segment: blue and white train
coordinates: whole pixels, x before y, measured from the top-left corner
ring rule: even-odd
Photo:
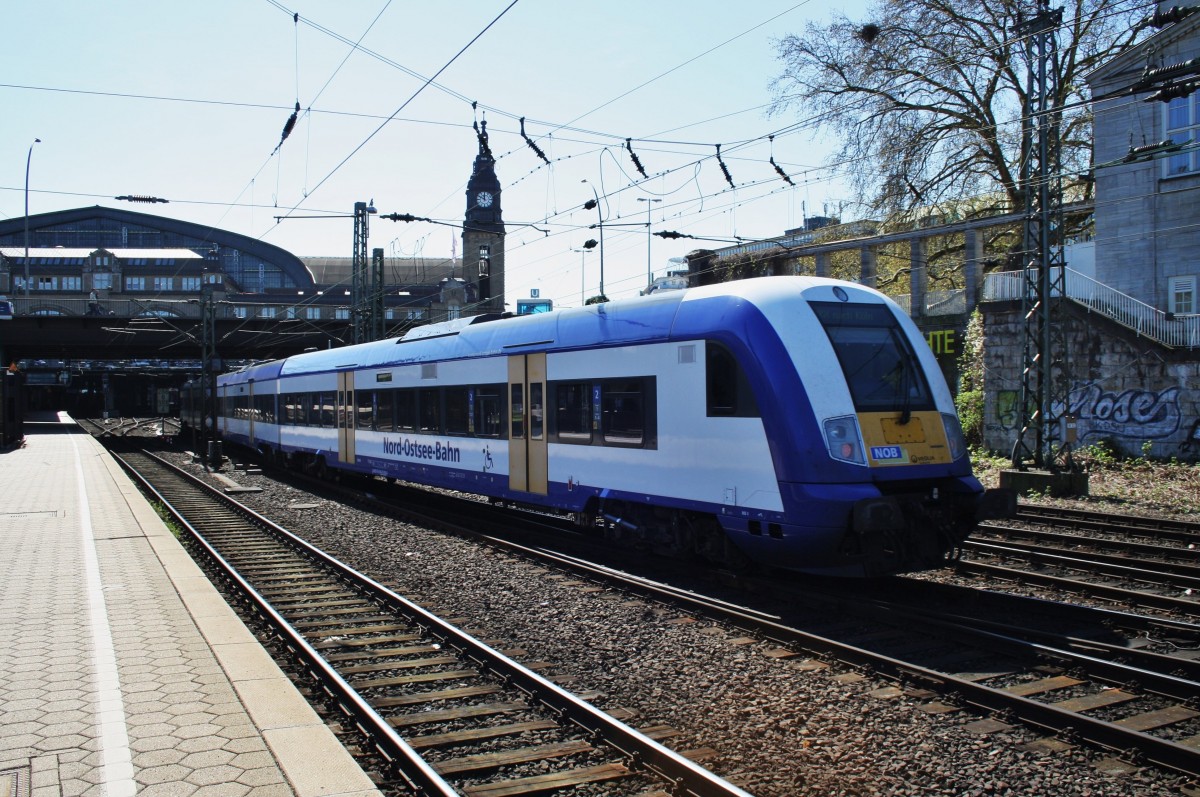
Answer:
[[[218,378],[218,428],[225,441],[254,448],[267,457],[320,474],[338,469],[479,494],[496,501],[572,513],[584,525],[654,550],[826,575],[877,576],[936,567],[946,561],[984,513],[1011,503],[1008,496],[987,495],[974,476],[950,391],[927,344],[912,321],[890,299],[870,288],[823,278],[765,277],[521,317],[475,317],[419,328],[400,338],[299,355],[250,367]]]

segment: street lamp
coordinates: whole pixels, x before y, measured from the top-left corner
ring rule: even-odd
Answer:
[[[606,299],[604,288],[604,260],[603,237],[603,217],[600,205],[598,194],[595,187],[589,183],[586,178],[580,181],[587,184],[592,188],[594,196],[594,201],[585,204],[583,208],[588,209],[594,206],[597,210],[600,241],[599,240],[600,262],[600,274],[599,293],[600,297]]]
[[[33,146],[40,142],[40,138],[35,138],[28,149],[26,169],[24,197],[24,247],[25,251],[24,262],[24,298],[29,299],[30,289],[29,240],[29,207],[28,202],[30,165]]]
[[[661,202],[661,198],[648,198],[638,197],[636,201],[647,203],[647,275],[648,279],[647,286],[648,288],[652,282],[651,249],[651,212],[652,204]]]
[[[571,249],[572,252],[577,252],[581,254],[581,306],[584,306],[585,302],[585,257],[591,250],[587,248],[581,248],[579,249]]]

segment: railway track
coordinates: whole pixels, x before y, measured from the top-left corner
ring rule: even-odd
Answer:
[[[88,418],[75,420],[84,430],[98,438],[121,438],[173,436],[179,433],[181,425],[178,419],[161,417],[151,418],[121,418],[100,420]]]
[[[793,605],[807,607],[803,616],[775,616],[731,602],[619,573],[575,559],[532,549],[529,555],[608,585],[619,583],[625,589],[696,616],[727,623],[780,647],[770,655],[782,659],[801,659],[800,670],[824,669],[849,683],[871,674],[896,684],[874,692],[880,699],[908,695],[928,714],[972,709],[983,716],[968,727],[980,733],[997,733],[1020,723],[1046,735],[1029,743],[1028,749],[1055,752],[1077,745],[1092,745],[1138,765],[1153,765],[1200,777],[1200,666],[1194,661],[1136,647],[1148,627],[1178,644],[1200,647],[1200,625],[1169,622],[1078,607],[1067,607],[1074,619],[1057,625],[1087,630],[1081,636],[929,608],[929,600],[916,607],[905,602],[775,586],[754,586],[755,591],[770,589],[789,595]],[[1020,616],[1040,602],[1002,594],[990,613]],[[977,590],[947,591],[932,602],[961,608],[963,595]],[[1124,625],[1133,633],[1125,638],[1109,630]]]
[[[981,716],[966,727],[980,733],[1004,732],[1023,725],[1036,733],[1028,748],[1053,753],[1076,746],[1103,750],[1135,765],[1148,765],[1200,777],[1200,674],[1193,662],[1162,652],[1159,645],[1200,648],[1200,627],[1187,622],[1035,601],[976,589],[946,593],[921,602],[824,596],[815,593],[786,599],[791,605],[817,607],[805,618],[745,608],[738,599],[711,599],[695,589],[673,589],[660,578],[640,579],[588,561],[589,556],[555,553],[548,545],[523,545],[486,533],[481,538],[537,563],[568,571],[585,584],[615,585],[649,599],[669,604],[676,611],[730,625],[779,648],[768,655],[788,660],[801,671],[823,670],[849,684],[870,674],[895,684],[871,693],[882,698],[904,695],[931,714],[969,710]],[[368,503],[370,511],[418,515],[404,518],[421,523],[438,516],[442,527],[485,529],[511,527],[519,515],[526,534],[548,533],[542,539],[561,541],[571,527],[567,520],[433,495],[431,507],[418,508],[411,492],[405,492],[401,508],[384,499],[392,487],[377,481],[354,488],[344,484],[339,489],[351,503]],[[1038,605],[1056,607],[1040,624],[1022,624],[999,619],[1026,617]],[[930,603],[961,608],[957,613],[930,608]],[[749,592],[780,588],[756,584]],[[980,609],[981,600],[998,604],[985,611]]]
[[[802,671],[824,669],[854,681],[869,673],[896,684],[879,691],[881,698],[904,694],[917,700],[929,714],[971,709],[983,715],[972,727],[981,732],[997,732],[1021,723],[1045,735],[1031,743],[1031,749],[1055,751],[1074,745],[1088,745],[1112,752],[1125,760],[1200,777],[1200,665],[1141,645],[1153,633],[1176,645],[1200,648],[1200,625],[969,590],[913,585],[939,593],[918,602],[856,596],[861,587],[837,594],[801,589],[774,580],[745,586],[747,593],[773,591],[789,605],[811,609],[792,616],[749,608],[735,600],[710,597],[696,590],[672,587],[660,574],[640,578],[609,565],[592,563],[587,542],[574,535],[568,553],[560,545],[573,528],[568,520],[426,493],[429,502],[418,506],[412,490],[388,501],[386,485],[373,481],[370,493],[342,485],[351,501],[423,524],[432,519],[532,561],[567,571],[585,583],[619,588],[691,615],[727,624],[779,646],[772,655],[781,659],[809,658],[798,665]],[[1051,614],[1038,627],[995,619]],[[510,533],[475,532],[470,529],[507,529],[519,523],[524,542],[515,541]],[[893,590],[905,591],[903,579],[890,580]],[[971,611],[945,611],[945,607],[971,607]]]
[[[1073,593],[1082,593],[1123,605],[1148,607],[1187,616],[1200,616],[1200,525],[1181,521],[1117,515],[1024,504],[1013,523],[983,523],[963,546],[963,556],[956,564],[960,573],[1037,585]]]
[[[646,794],[747,797],[747,793],[656,741],[673,733],[669,727],[632,729],[621,712],[605,713],[547,679],[414,603],[331,558],[218,491],[145,451],[117,455],[121,462],[188,532],[192,546],[202,551],[240,604],[251,607],[293,661],[289,668],[304,672],[349,726],[357,729],[391,787],[404,793],[496,797],[548,792],[592,783],[593,794]]]

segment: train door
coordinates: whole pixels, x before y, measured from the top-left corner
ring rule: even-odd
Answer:
[[[356,419],[355,404],[354,371],[338,372],[338,380],[336,410],[336,424],[338,432],[338,461],[352,465],[355,461],[355,431]]]
[[[509,397],[511,410],[509,443],[510,489],[540,495],[548,494],[546,423],[545,407],[546,353],[513,356],[509,358]]]

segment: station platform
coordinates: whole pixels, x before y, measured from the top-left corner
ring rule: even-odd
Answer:
[[[379,797],[378,790],[211,585],[139,491],[99,443],[64,414],[27,415],[23,444],[0,452],[0,684],[0,797],[192,797],[327,797]]]

